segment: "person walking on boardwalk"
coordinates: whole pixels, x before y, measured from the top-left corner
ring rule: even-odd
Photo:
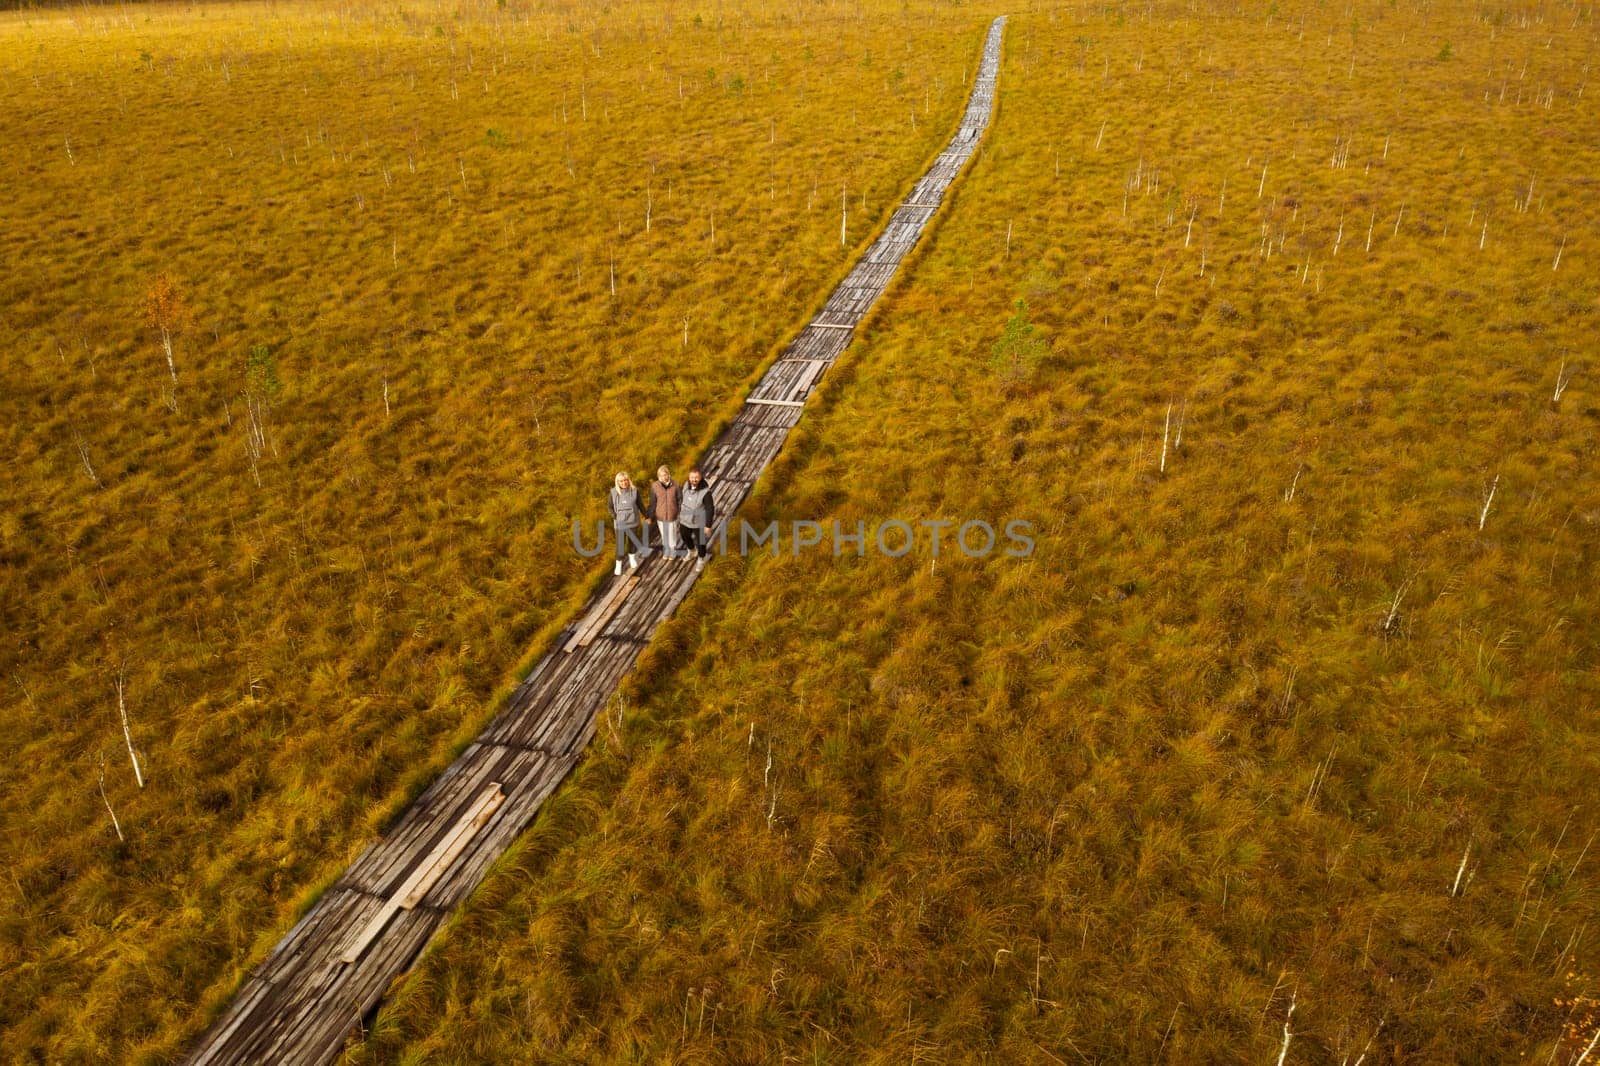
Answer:
[[[681,486],[680,508],[678,518],[678,524],[688,545],[694,547],[697,558],[696,569],[704,568],[707,559],[709,543],[709,532],[715,521],[715,508],[710,479],[704,478],[700,469],[690,469],[686,483]]]
[[[643,523],[647,517],[646,507],[628,473],[620,472],[615,475],[614,486],[610,491],[608,501],[615,542],[615,575],[622,574],[622,561],[625,554],[631,571],[639,566],[637,551],[643,550]]]
[[[672,479],[669,468],[663,464],[657,471],[657,479],[651,483],[652,503],[651,511],[658,528],[662,555],[676,558],[680,553],[678,521],[681,501],[681,486]]]

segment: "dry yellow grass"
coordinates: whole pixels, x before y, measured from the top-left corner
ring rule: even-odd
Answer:
[[[927,4],[489,5],[278,4],[83,8],[1,15],[0,349],[7,353],[0,411],[1,760],[0,843],[0,1045],[19,1060],[165,1060],[292,918],[296,908],[488,716],[517,663],[580,596],[594,570],[570,551],[571,518],[595,518],[612,471],[685,460],[791,322],[821,297],[852,251],[838,239],[841,190],[856,245],[948,133],[986,18],[966,8]],[[116,705],[119,674],[147,787],[136,787]],[[164,276],[188,313],[147,315],[153,286]]]
[[[1595,94],[1586,87],[1597,27],[1587,6],[1124,4],[1017,12],[1011,23],[997,124],[923,256],[824,392],[751,504],[754,520],[1030,519],[1040,532],[1032,560],[761,558],[714,565],[630,686],[620,738],[606,738],[384,1014],[360,1061],[489,1061],[520,1056],[576,1061],[1276,1061],[1288,1026],[1288,1062],[1575,1062],[1594,1035],[1597,729],[1600,371],[1593,359],[1600,257]],[[1048,349],[1031,373],[998,373],[992,357],[1020,298]]]

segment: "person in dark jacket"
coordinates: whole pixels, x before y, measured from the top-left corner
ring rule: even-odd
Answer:
[[[693,547],[697,556],[696,569],[704,568],[707,559],[709,544],[709,532],[716,520],[715,507],[711,486],[711,480],[704,477],[699,469],[695,468],[689,472],[687,482],[682,485],[678,523],[687,545]]]
[[[662,555],[675,558],[680,555],[678,519],[680,510],[681,485],[673,480],[667,466],[663,465],[658,469],[657,478],[650,486],[652,497],[652,514],[658,528]]]
[[[615,474],[614,485],[608,496],[608,506],[611,517],[615,542],[615,563],[614,574],[622,574],[622,561],[625,554],[631,571],[639,566],[637,553],[643,549],[643,524],[649,515],[639,492],[625,471]]]

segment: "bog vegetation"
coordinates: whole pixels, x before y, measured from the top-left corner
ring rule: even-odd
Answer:
[[[1592,9],[1575,4],[1196,3],[1041,6],[1012,12],[996,124],[929,242],[748,504],[751,520],[1029,519],[1038,545],[1030,559],[807,554],[716,562],[610,710],[588,759],[380,1015],[358,1061],[908,1061],[1595,1061],[1597,674],[1600,235]],[[684,455],[841,264],[839,201],[865,221],[902,191],[951,126],[987,13],[960,6],[519,8],[138,8],[5,22],[0,77],[14,108],[3,213],[5,742],[4,1047],[52,1061],[168,1056],[358,842],[491,710],[495,691],[587,584],[564,538],[612,467]]]
[[[996,126],[921,258],[823,392],[752,502],[752,520],[1031,519],[1039,542],[1031,559],[795,555],[719,561],[648,655],[581,768],[381,1018],[361,1062],[497,1061],[526,1048],[558,1061],[1432,1062],[1596,1061],[1597,768],[1600,367],[1594,361],[1600,257],[1593,14],[1588,6],[1379,3],[1088,5],[1017,11],[1010,25]]]
[[[520,661],[585,591],[594,570],[570,550],[571,519],[597,519],[612,472],[686,461],[792,321],[815,304],[904,182],[936,151],[961,105],[981,13],[922,3],[540,5],[507,0],[492,4],[102,5],[1,15],[0,351],[0,560],[0,824],[0,1048],[27,1062],[170,1059],[303,905],[489,715]]]

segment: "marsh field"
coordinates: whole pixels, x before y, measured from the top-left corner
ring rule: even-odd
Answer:
[[[751,521],[1028,520],[1030,557],[758,555],[717,559],[628,679],[584,761],[346,1053],[362,1062],[1600,1062],[1600,477],[1600,118],[1591,2],[974,3],[286,2],[93,5],[0,12],[0,1054],[12,1062],[174,1062],[315,895],[472,737],[602,572],[571,549],[571,521],[600,518],[611,473],[690,462],[940,149],[961,113],[988,20],[1009,14],[995,120],[944,209],[745,507]]]

